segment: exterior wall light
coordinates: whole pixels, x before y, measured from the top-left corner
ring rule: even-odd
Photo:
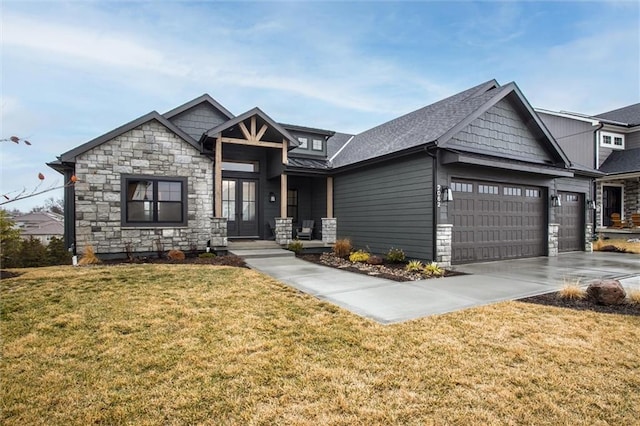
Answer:
[[[557,195],[552,195],[551,198],[551,206],[554,207],[561,207],[562,205],[560,197]]]
[[[442,201],[447,202],[453,201],[453,194],[451,188],[444,186],[446,187],[442,187]]]
[[[589,209],[596,210],[597,208],[595,200],[587,200],[586,205],[587,209]]]
[[[270,192],[269,195],[269,202],[271,203],[275,203],[276,201],[276,196],[274,192]]]

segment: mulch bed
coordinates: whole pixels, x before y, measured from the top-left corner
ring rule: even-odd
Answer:
[[[400,282],[414,281],[419,279],[440,278],[438,277],[429,277],[416,273],[410,273],[405,270],[406,263],[392,263],[386,262],[381,265],[377,265],[357,264],[357,266],[344,266],[347,262],[339,262],[337,258],[335,262],[327,263],[321,259],[322,254],[301,254],[296,257],[309,262],[355,273],[357,273],[387,279]],[[448,270],[444,270],[444,277],[459,275],[464,275],[462,273]]]
[[[640,316],[640,304],[623,303],[618,305],[601,305],[594,302],[589,299],[572,300],[561,298],[558,292],[554,292],[526,298],[518,300],[521,302],[552,306],[587,311],[592,311],[600,313]]]

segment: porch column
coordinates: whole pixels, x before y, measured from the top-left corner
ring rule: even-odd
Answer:
[[[227,218],[216,217],[211,219],[211,225],[210,234],[209,247],[225,247],[228,245],[227,236]]]
[[[214,176],[214,216],[218,218],[222,217],[222,148],[222,136],[220,132],[217,137],[215,149]]]
[[[326,202],[327,208],[326,217],[329,218],[333,218],[333,177],[327,177],[326,186]]]
[[[548,226],[548,257],[558,257],[559,239],[559,224],[550,223]]]
[[[453,224],[438,224],[436,231],[436,247],[435,260],[437,264],[443,267],[450,267],[452,259],[452,236]]]
[[[288,186],[287,179],[287,175],[283,173],[281,176],[280,201],[281,199],[280,214],[280,218],[287,218],[287,192]]]
[[[325,245],[335,244],[337,237],[337,220],[334,218],[322,218],[322,240]]]

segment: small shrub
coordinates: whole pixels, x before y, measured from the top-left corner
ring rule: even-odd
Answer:
[[[405,254],[402,249],[400,249],[390,248],[386,256],[386,260],[389,262],[394,263],[401,263],[405,262],[406,258]]]
[[[20,247],[19,258],[22,267],[39,267],[48,265],[47,248],[37,239],[31,237],[27,240],[24,240]]]
[[[421,261],[417,260],[413,260],[409,261],[405,268],[408,272],[418,272],[422,271],[423,267],[423,265]]]
[[[629,289],[631,290],[627,290],[627,296],[629,303],[633,304],[634,305],[640,305],[640,289]]]
[[[63,239],[54,237],[52,237],[47,247],[46,248],[49,265],[64,265],[71,264],[72,254],[65,248]]]
[[[167,257],[171,260],[176,261],[181,261],[185,259],[185,253],[180,250],[170,250],[168,253]]]
[[[81,258],[78,262],[78,265],[86,265],[97,264],[101,263],[100,259],[97,258],[95,254],[94,249],[92,246],[86,246],[85,249],[84,253]]]
[[[294,252],[296,254],[298,254],[302,252],[303,248],[303,244],[301,241],[297,240],[292,240],[288,245],[287,249]]]
[[[211,252],[206,252],[198,255],[199,258],[204,259],[208,259],[216,257],[216,254]]]
[[[354,252],[349,256],[349,260],[354,263],[359,262],[366,262],[370,259],[370,254],[363,250],[359,250],[355,252]]]
[[[438,277],[443,275],[444,274],[444,270],[438,266],[436,262],[432,262],[424,266],[423,271],[424,274],[430,277]]]
[[[333,249],[334,254],[338,257],[342,258],[346,258],[351,252],[353,248],[350,239],[340,239],[335,242]]]
[[[9,217],[8,213],[0,209],[0,266],[4,268],[19,267],[21,264],[19,255],[20,253],[22,242],[20,235],[20,230],[15,228],[15,222]]]
[[[574,283],[567,283],[562,287],[558,293],[560,298],[567,300],[583,300],[586,296],[586,291],[579,286],[579,280]]]

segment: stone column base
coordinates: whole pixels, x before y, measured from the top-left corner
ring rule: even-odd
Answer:
[[[593,234],[593,225],[589,223],[590,224],[586,224],[585,229],[585,251],[588,252],[593,252],[593,244],[592,240]]]
[[[227,247],[228,243],[227,236],[227,218],[211,218],[210,241],[210,247]]]
[[[451,267],[452,251],[452,235],[453,225],[449,224],[438,224],[437,227],[435,260],[438,265],[442,267]]]
[[[292,236],[292,218],[275,218],[275,240],[277,244],[283,245],[287,245],[291,242]]]
[[[548,257],[557,257],[559,249],[559,224],[549,224],[548,229]]]
[[[337,218],[322,218],[322,239],[323,243],[328,244],[335,244],[337,237]]]

